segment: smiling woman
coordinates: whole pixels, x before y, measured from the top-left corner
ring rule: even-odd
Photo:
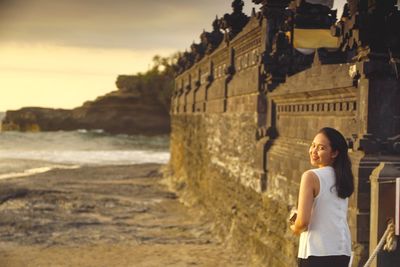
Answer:
[[[354,188],[353,175],[351,171],[351,163],[348,156],[348,149],[346,141],[342,134],[333,128],[325,127],[320,130],[315,137],[309,149],[309,154],[311,165],[318,168],[306,171],[302,176],[300,185],[297,216],[290,228],[295,234],[300,235],[300,241],[298,253],[298,267],[317,267],[321,266],[342,267],[347,267],[350,261],[351,249],[351,239],[349,227],[347,221],[348,198],[352,195]]]

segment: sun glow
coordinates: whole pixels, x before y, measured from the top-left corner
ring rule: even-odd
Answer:
[[[152,57],[156,54],[167,56],[175,51],[161,50],[132,51],[125,49],[110,49],[67,47],[58,45],[42,44],[33,45],[10,43],[0,45],[0,102],[0,110],[16,109],[25,106],[33,106],[71,108],[81,105],[84,101],[91,100],[110,91],[116,90],[115,81],[119,74],[131,74],[148,70]]]

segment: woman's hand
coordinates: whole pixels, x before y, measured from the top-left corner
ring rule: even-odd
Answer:
[[[293,232],[294,234],[299,235],[302,231],[295,226],[296,221],[297,217],[297,209],[292,209],[292,210],[289,217],[290,228]]]
[[[294,224],[293,224],[289,226],[291,227],[290,228],[295,235],[299,235],[301,233],[296,229]]]
[[[292,224],[290,227],[290,228],[293,232],[296,235],[300,235],[302,232],[307,230],[307,227],[299,228],[295,225],[297,224]]]

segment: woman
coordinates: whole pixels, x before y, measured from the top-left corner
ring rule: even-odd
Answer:
[[[314,139],[309,150],[310,161],[312,165],[317,168],[306,171],[302,176],[300,186],[297,213],[297,218],[290,228],[295,234],[300,235],[300,241],[298,255],[298,267],[326,267],[330,266],[339,267],[347,267],[350,261],[351,249],[351,240],[350,233],[347,221],[348,197],[353,193],[354,187],[353,176],[351,170],[351,163],[348,156],[348,148],[345,139],[341,133],[334,129],[326,127],[320,130]]]

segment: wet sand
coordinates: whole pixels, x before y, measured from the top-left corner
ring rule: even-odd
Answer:
[[[212,233],[212,222],[208,221],[206,216],[200,215],[196,209],[190,209],[181,204],[177,196],[164,185],[159,164],[142,164],[142,165],[85,167],[78,169],[57,169],[41,174],[25,177],[0,180],[0,267],[52,266],[158,266],[247,266],[241,258],[218,241]]]

